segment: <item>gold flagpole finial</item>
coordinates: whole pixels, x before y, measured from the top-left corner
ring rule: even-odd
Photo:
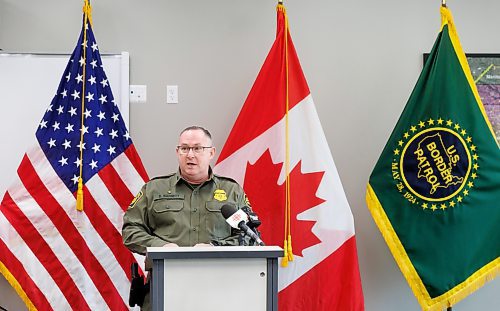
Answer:
[[[90,4],[90,0],[84,0],[83,12],[87,17],[89,21],[89,22],[92,26],[92,9]]]

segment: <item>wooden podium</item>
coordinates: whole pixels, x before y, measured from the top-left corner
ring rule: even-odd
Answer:
[[[223,311],[227,310],[252,311],[258,310],[277,311],[278,257],[283,257],[283,250],[276,246],[207,246],[205,247],[174,247],[170,248],[154,247],[147,248],[147,258],[152,261],[151,300],[153,311],[179,311],[210,310]]]

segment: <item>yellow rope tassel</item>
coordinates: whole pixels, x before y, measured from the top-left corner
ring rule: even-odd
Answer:
[[[77,199],[76,205],[76,209],[79,211],[83,211],[83,182],[81,176],[78,181]]]
[[[290,192],[290,174],[289,176],[290,168],[290,158],[289,135],[289,82],[288,59],[288,22],[285,8],[280,0],[277,6],[277,11],[284,13],[285,23],[284,45],[285,67],[285,77],[286,81],[285,92],[286,97],[285,104],[285,164],[286,176],[285,185],[286,183],[285,192],[285,209],[284,211],[285,215],[284,234],[285,238],[284,243],[284,256],[281,263],[281,267],[287,267],[289,261],[293,261],[293,257],[291,239],[291,225]]]
[[[281,3],[279,2],[277,6],[277,10],[281,12],[286,13],[286,9],[283,4],[281,1]]]
[[[286,256],[287,256],[289,261],[293,261],[294,260],[293,256],[292,247],[292,242],[291,235],[288,235],[288,239],[287,252]]]
[[[282,258],[281,265],[283,267],[287,267],[288,265],[288,246],[286,238],[284,241],[284,257]]]
[[[84,36],[83,57],[84,61],[83,68],[82,98],[81,103],[81,112],[82,110],[81,119],[80,147],[80,166],[78,183],[76,207],[77,211],[83,211],[84,206],[83,203],[83,181],[82,177],[83,173],[83,155],[84,125],[84,115],[83,111],[85,111],[85,97],[86,69],[86,64],[87,58],[86,54],[87,32],[87,21],[91,22],[91,7],[89,1],[85,0],[83,8],[84,18],[84,28],[83,26]]]

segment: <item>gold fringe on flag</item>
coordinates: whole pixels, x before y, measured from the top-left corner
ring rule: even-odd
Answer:
[[[22,287],[17,280],[2,262],[0,262],[0,274],[4,276],[6,280],[17,293],[26,306],[29,311],[35,311],[37,310],[34,305],[28,297],[26,293]]]
[[[479,108],[493,137],[497,137],[488,117],[483,104],[480,96],[477,90],[476,84],[473,78],[467,59],[460,42],[451,12],[445,4],[440,8],[441,20],[441,31],[445,25],[448,25],[448,31],[454,48],[459,59],[460,63],[475,97]],[[500,141],[497,141],[497,144],[500,148]]]
[[[418,274],[406,251],[401,243],[378,198],[372,187],[368,184],[367,188],[366,199],[367,205],[396,262],[421,306],[424,311],[440,311],[446,308],[454,305],[481,287],[487,282],[495,279],[500,272],[500,256],[484,266],[448,292],[437,297],[431,298],[422,280]]]

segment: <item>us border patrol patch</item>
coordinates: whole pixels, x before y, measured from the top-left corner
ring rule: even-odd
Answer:
[[[439,118],[438,120],[430,119],[411,126],[408,131],[404,133],[393,152],[394,158],[391,166],[393,179],[398,190],[408,201],[424,209],[437,210],[445,210],[461,204],[473,189],[479,166],[477,162],[479,155],[471,137],[468,132],[457,123]]]
[[[130,204],[129,207],[129,209],[132,209],[140,198],[143,196],[143,192],[141,190],[134,198]]]

